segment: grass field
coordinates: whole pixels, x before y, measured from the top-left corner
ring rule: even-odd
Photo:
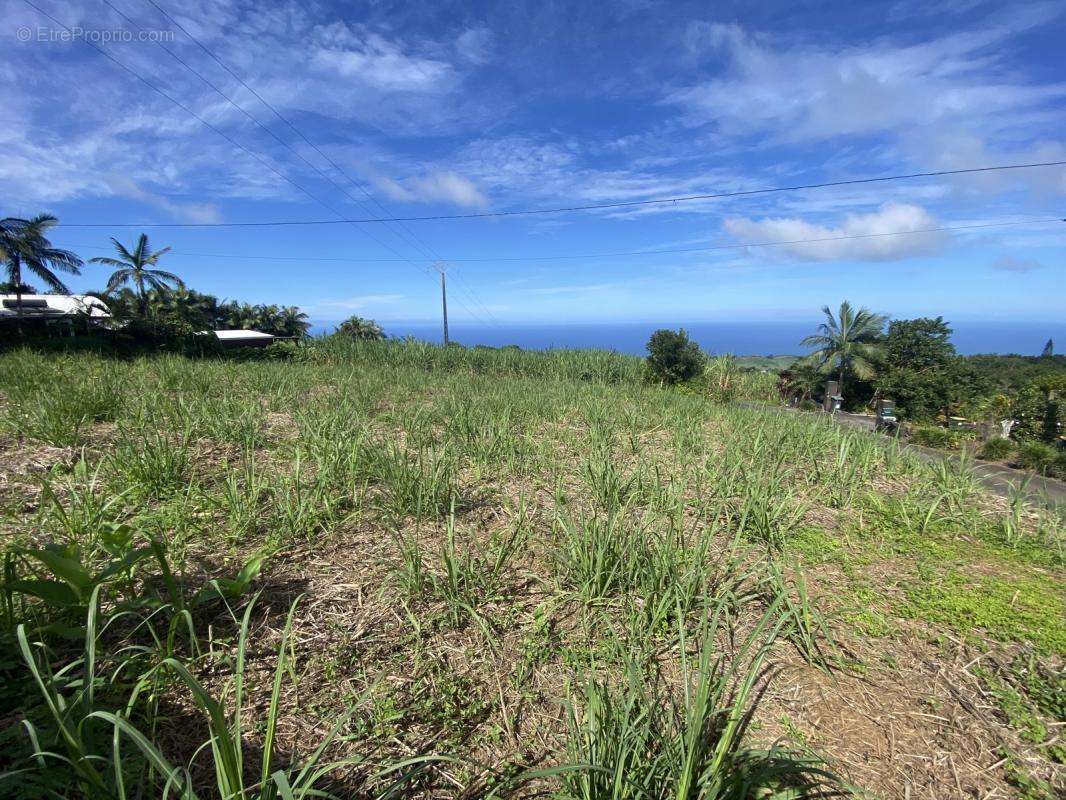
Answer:
[[[344,346],[326,343],[284,360],[193,360],[174,355],[130,359],[14,350],[0,355],[0,530],[4,551],[0,662],[0,768],[10,772],[0,790],[19,797],[308,797],[312,787],[344,797],[785,798],[834,791],[884,798],[1057,797],[1065,790],[1066,608],[1063,519],[1054,512],[983,494],[964,468],[923,465],[883,439],[812,419],[711,402],[708,396],[640,384],[640,360],[604,353],[448,349],[400,343]]]

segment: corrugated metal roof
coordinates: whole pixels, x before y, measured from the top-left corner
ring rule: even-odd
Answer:
[[[263,340],[276,338],[273,335],[259,331],[238,329],[239,330],[219,330],[213,331],[217,338],[224,341],[251,340]]]
[[[111,314],[106,304],[98,298],[86,295],[48,295],[26,294],[22,296],[24,317],[43,316],[51,317],[87,314],[92,318],[110,318]],[[17,296],[13,294],[0,295],[0,317],[17,317]]]

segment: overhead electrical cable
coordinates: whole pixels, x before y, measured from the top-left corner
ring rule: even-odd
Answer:
[[[417,264],[404,256],[392,247],[369,232],[358,227],[358,223],[344,219],[344,215],[316,196],[304,187],[274,167],[269,160],[263,158],[202,117],[185,104],[162,89],[88,38],[78,38],[81,42],[95,50],[124,71],[170,102],[231,144],[257,161],[274,174],[338,217],[338,223],[351,225],[386,249],[421,271]],[[73,35],[70,28],[30,0],[23,0],[26,4],[64,30]],[[473,316],[477,316],[464,304],[460,302],[464,309]],[[115,11],[125,17],[112,6]]]
[[[542,256],[520,256],[478,257],[449,259],[456,263],[479,263],[578,260],[675,254],[682,254],[794,245],[943,232],[966,231],[1002,227],[1066,222],[1066,218],[1050,217],[1038,219],[1015,220],[864,234],[850,234],[838,236],[716,245],[703,247],[652,249],[631,251],[576,254],[562,254]],[[190,257],[286,262],[320,262],[357,264],[362,263],[398,263],[404,259],[358,259],[337,257],[291,256],[260,256],[254,255],[198,252],[174,250],[172,254]],[[108,248],[85,244],[71,244],[75,248],[104,250]]]
[[[342,177],[358,189],[386,215],[393,213],[377,199],[364,183],[350,175],[272,104],[264,98],[237,73],[154,0],[147,0],[166,20],[177,28],[198,47],[310,147]],[[313,164],[288,143],[276,135],[179,57],[164,46],[165,50],[249,118],[299,157],[319,174],[335,186],[360,207],[366,208],[343,187]],[[447,260],[405,224],[398,223],[389,229],[401,239],[405,238],[428,259],[439,261]],[[472,300],[481,305],[493,324],[500,324],[474,295],[472,288],[467,288]],[[117,13],[128,19],[122,12],[115,9]],[[109,0],[103,0],[110,6]]]
[[[494,211],[463,214],[396,217],[373,217],[358,219],[328,220],[284,220],[249,222],[191,223],[73,223],[66,226],[87,228],[98,227],[178,227],[201,228],[293,226],[330,225],[348,223],[381,223],[458,220],[494,218],[527,215],[564,213],[679,203],[702,200],[734,198],[738,197],[885,182],[917,178],[983,173],[998,171],[1060,166],[1066,166],[1066,161],[1045,162],[978,167],[873,177],[816,183],[654,199],[534,209]]]

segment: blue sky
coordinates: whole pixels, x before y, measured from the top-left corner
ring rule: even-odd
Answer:
[[[155,1],[299,129],[303,140],[146,0],[33,2],[211,123],[211,130],[80,41],[62,41],[65,33],[21,0],[0,0],[0,214],[52,212],[68,223],[228,222],[393,215],[418,216],[608,202],[987,165],[1066,159],[1066,5],[1060,2],[732,3],[309,3],[229,0]],[[810,320],[821,305],[846,299],[894,315],[943,314],[952,319],[1060,320],[1065,316],[1066,224],[1056,223],[755,248],[736,245],[1066,216],[1066,168],[1057,167],[563,215],[361,226],[149,230],[154,245],[174,247],[165,264],[195,288],[228,298],[299,305],[320,322],[358,314],[384,320],[436,320],[440,295],[426,266],[440,256],[450,263],[451,315],[458,322]],[[53,240],[87,258],[107,253],[109,235],[132,242],[138,228],[59,228]],[[733,249],[609,259],[595,253],[728,246]],[[88,264],[74,289],[101,288],[105,269]],[[221,94],[153,41],[136,41],[138,31],[150,31]]]

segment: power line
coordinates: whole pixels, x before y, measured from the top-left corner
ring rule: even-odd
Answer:
[[[256,160],[277,176],[285,181],[317,203],[338,216],[338,222],[347,223],[342,214],[331,207],[302,186],[278,170],[267,160],[261,157],[206,120],[190,108],[158,87],[146,78],[88,39],[80,38],[79,40],[98,52],[120,68],[191,116],[203,125],[223,138],[228,142]],[[30,0],[23,0],[26,4],[67,32],[72,31],[57,19],[36,5]],[[399,256],[399,253],[366,231],[360,231]]]
[[[622,257],[639,257],[651,255],[680,254],[829,242],[846,240],[969,230],[1060,222],[1066,222],[1064,218],[1050,217],[1041,219],[1019,220],[917,229],[913,230],[802,239],[758,242],[700,247],[639,250],[635,251],[514,257],[482,257],[449,259],[450,262],[465,263],[520,262],[537,261],[582,260]],[[236,254],[171,251],[175,255],[194,257],[246,260],[288,262],[320,262],[356,264],[365,263],[397,263],[405,259],[361,259],[303,256],[260,256]],[[94,250],[107,250],[108,248],[85,244],[71,244],[70,247]]]
[[[499,324],[490,310],[481,300],[472,287],[467,281],[460,270],[453,270],[453,274],[459,279],[459,287],[479,310],[490,318],[498,326]]]
[[[255,222],[188,223],[70,223],[67,227],[91,228],[98,227],[212,228],[328,225],[348,223],[385,223],[458,220],[563,213],[680,203],[693,201],[729,198],[835,187],[878,183],[918,178],[935,177],[1059,166],[1066,166],[1066,160],[991,166],[871,177],[827,182],[654,199],[546,208],[472,213],[464,214],[330,220],[287,220]]]
[[[164,18],[176,27],[253,96],[308,145],[341,176],[358,189],[386,215],[392,213],[369,190],[364,183],[347,174],[343,169],[273,105],[264,98],[237,73],[174,18],[154,0],[147,0]],[[167,48],[160,43],[164,49],[250,119],[289,149],[358,205],[365,208],[342,186],[316,167],[294,148],[263,125]],[[398,223],[397,227],[417,249],[421,249],[422,255],[438,261],[445,260],[438,252],[403,223]],[[485,307],[474,296],[472,290],[467,290],[473,301]],[[485,309],[493,323],[499,325],[498,321]],[[400,239],[404,238],[394,228],[390,228]],[[103,0],[110,6],[109,0]]]
[[[305,164],[347,196],[358,206],[369,213],[369,209],[347,192],[344,188],[305,157],[289,143],[284,140],[263,124],[253,115],[237,103],[211,81],[198,71],[160,40],[154,42],[189,72],[196,77],[236,110],[264,132],[303,161]],[[132,26],[136,27],[136,22],[108,0],[101,1]]]
[[[346,175],[340,167],[322,151],[271,104],[243,80],[240,76],[194,36],[164,9],[152,0],[147,0],[163,17],[177,28],[260,102],[302,139],[344,177],[361,188],[364,194],[378,205],[386,213],[390,213],[380,205],[365,188]],[[229,97],[172,51],[160,42],[160,46],[167,52],[261,129],[293,153],[318,174],[346,195],[355,204],[369,213],[373,213],[342,186],[305,157],[289,143],[282,139]],[[431,258],[440,258],[423,246],[424,254]],[[129,20],[122,12],[115,9],[117,13]],[[103,0],[106,4],[114,8],[109,0]],[[415,246],[422,246],[416,241]]]
[[[343,193],[359,207],[369,212],[368,208],[361,203],[347,191],[290,145],[261,123],[252,115],[236,103],[213,83],[196,70],[177,54],[158,39],[157,44],[188,71],[199,79],[230,105],[279,143],[293,153],[318,174]],[[343,219],[343,215],[276,170],[272,170],[279,176],[298,188],[325,208]],[[386,249],[417,267],[414,263],[390,246],[367,231],[357,228],[362,233]],[[135,22],[108,0],[102,0],[105,4],[132,26],[137,27]],[[226,139],[265,164],[266,163],[247,148],[226,135]],[[164,93],[159,92],[178,105],[182,106]],[[190,111],[201,122],[208,124],[194,113]],[[220,133],[214,126],[208,125],[213,130]],[[103,53],[103,49],[95,48]],[[146,83],[151,84],[141,78]]]
[[[211,130],[221,136],[227,141],[261,163],[270,171],[340,218],[339,222],[351,225],[414,267],[419,269],[415,263],[373,235],[358,228],[356,223],[344,220],[343,215],[310,192],[305,188],[272,166],[270,162],[255,153],[203,118],[190,108],[158,87],[150,81],[94,43],[82,37],[82,42],[91,47],[112,62]],[[23,0],[26,4],[61,28],[71,34],[72,30],[29,0]],[[460,300],[459,304],[473,317],[479,316]]]

